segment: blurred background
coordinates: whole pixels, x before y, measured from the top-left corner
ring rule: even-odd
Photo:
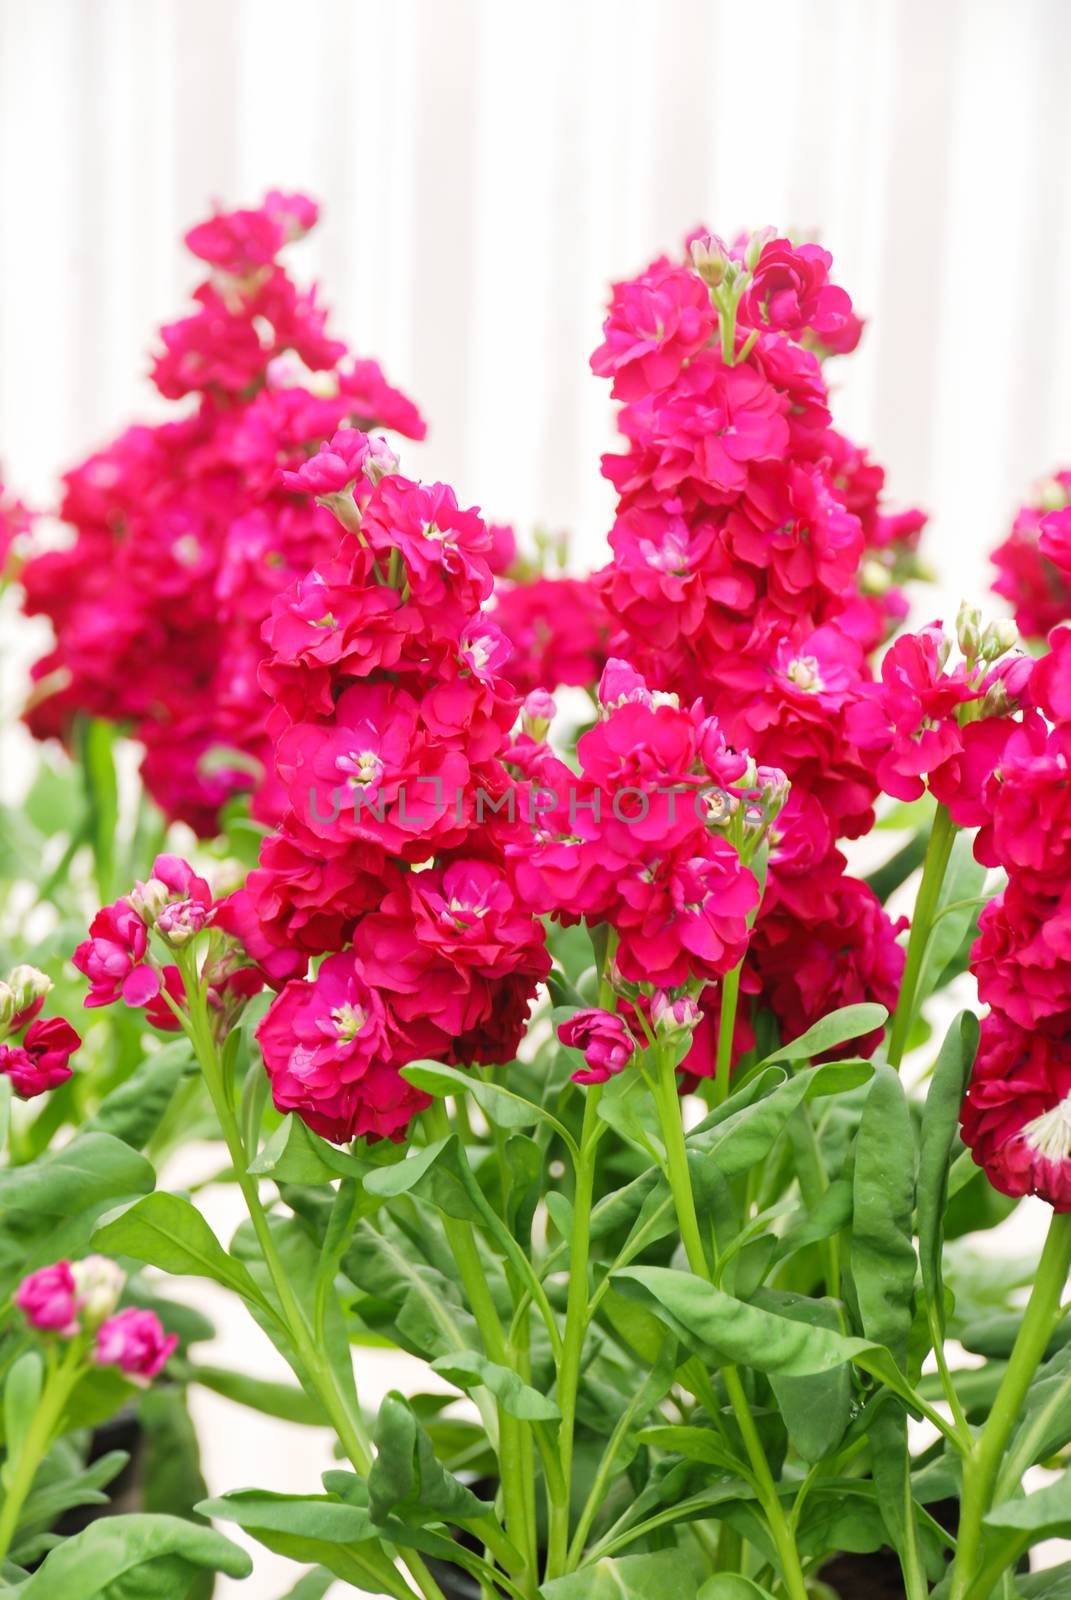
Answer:
[[[404,447],[408,473],[447,480],[494,519],[572,530],[574,566],[600,564],[613,501],[598,464],[612,437],[609,389],[588,372],[610,279],[632,273],[701,220],[722,233],[764,224],[819,233],[868,327],[860,351],[833,367],[835,420],[887,465],[893,502],[922,504],[934,517],[924,548],[940,579],[920,609],[951,619],[961,595],[985,599],[989,555],[1033,481],[1071,457],[1071,96],[1071,8],[1062,0],[677,0],[379,0],[0,0],[0,455],[9,487],[37,506],[50,504],[58,474],[131,420],[165,413],[146,376],[156,325],[181,315],[199,272],[179,240],[213,202],[254,205],[268,187],[305,189],[323,203],[322,225],[286,258],[296,279],[318,278],[336,331],[416,398],[431,425],[427,444]],[[210,1487],[313,1488],[330,1455],[327,1436],[262,1419],[202,1392],[195,1397]],[[276,1357],[240,1307],[206,1285],[188,1290],[221,1325],[220,1358],[273,1376]],[[9,610],[0,621],[5,716],[21,703],[21,669],[43,639]],[[296,1569],[257,1548],[255,1577],[218,1593],[267,1600],[284,1592]],[[396,1356],[362,1354],[362,1399],[374,1406],[387,1386],[408,1381]],[[17,794],[32,756],[28,738],[6,736],[0,788]],[[204,1208],[225,1238],[239,1219],[228,1191],[207,1191]],[[1029,1247],[1027,1207],[1007,1248]],[[173,1188],[199,1176],[195,1149]]]
[[[296,277],[318,277],[338,331],[418,399],[431,425],[427,445],[406,451],[407,468],[445,479],[494,517],[573,529],[580,563],[599,559],[612,501],[597,464],[611,436],[608,387],[588,372],[610,279],[631,273],[701,220],[723,233],[767,223],[819,232],[868,327],[861,349],[836,367],[836,420],[888,465],[893,496],[933,512],[928,550],[955,601],[988,585],[984,561],[1032,480],[1071,456],[1071,318],[1060,315],[1071,274],[1071,6],[1056,0],[770,0],[758,8],[724,0],[389,0],[3,0],[0,4],[0,454],[11,487],[41,503],[60,471],[131,418],[160,410],[145,376],[155,326],[182,313],[198,274],[179,237],[213,200],[253,205],[268,187],[304,188],[324,202],[322,226],[288,258]]]

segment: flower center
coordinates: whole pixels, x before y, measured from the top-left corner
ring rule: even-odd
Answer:
[[[814,655],[798,657],[791,662],[787,670],[787,677],[801,689],[810,692],[820,692],[823,686],[818,662]]]
[[[370,787],[378,782],[383,770],[383,764],[379,756],[372,750],[364,750],[339,757],[336,764],[338,769],[349,776],[351,784],[364,788]]]
[[[686,543],[682,535],[670,533],[657,546],[653,541],[641,540],[641,546],[647,565],[659,571],[682,577],[687,575],[689,568],[689,557]]]
[[[492,640],[485,636],[471,641],[464,652],[466,658],[473,669],[478,672],[487,666],[491,658],[493,647]]]
[[[367,1020],[367,1014],[362,1007],[346,1003],[332,1010],[331,1017],[338,1038],[342,1041],[353,1041],[364,1027]]]
[[[1066,1160],[1071,1152],[1071,1094],[1052,1108],[1025,1125],[1021,1131],[1021,1136],[1032,1150],[1044,1159],[1054,1163],[1060,1163]]]

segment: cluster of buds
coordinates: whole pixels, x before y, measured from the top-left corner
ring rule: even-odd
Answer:
[[[961,603],[956,622],[956,634],[958,645],[970,669],[991,665],[1019,644],[1019,634],[1015,622],[1010,618],[996,619],[983,627],[981,609],[965,601]]]
[[[355,533],[360,531],[363,508],[371,491],[382,478],[399,472],[400,460],[383,437],[369,437],[357,428],[347,427],[338,430],[295,471],[285,470],[280,474],[285,487],[296,493],[311,493],[318,504],[328,509],[346,531]]]
[[[82,1042],[77,1032],[62,1018],[43,1018],[39,1016],[52,983],[46,975],[32,966],[20,965],[12,970],[5,981],[0,981],[0,1042],[0,1051],[0,1073],[9,1078],[16,1093],[26,1100],[57,1087],[72,1076],[69,1060]]]
[[[615,1013],[600,1007],[582,1008],[558,1026],[558,1036],[563,1045],[583,1052],[585,1065],[572,1073],[572,1080],[580,1085],[602,1084],[625,1069],[652,1040],[673,1046],[678,1064],[688,1052],[701,1015],[695,985],[671,991],[627,983],[610,968],[614,989],[627,998],[623,1010]]]
[[[66,1341],[82,1341],[88,1365],[117,1367],[132,1383],[144,1388],[160,1372],[179,1343],[176,1335],[167,1335],[155,1312],[133,1307],[117,1310],[126,1279],[121,1267],[104,1256],[92,1255],[73,1263],[65,1259],[35,1271],[22,1280],[14,1296],[14,1303],[22,1312],[28,1325],[43,1335]]]

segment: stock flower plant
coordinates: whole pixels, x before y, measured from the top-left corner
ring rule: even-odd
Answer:
[[[1064,1320],[1071,1247],[1071,522],[1064,473],[1023,513],[995,559],[1021,629],[965,603],[951,623],[907,624],[924,515],[886,505],[883,469],[833,425],[825,364],[853,351],[864,329],[823,248],[762,230],[729,243],[703,230],[614,291],[592,371],[610,382],[623,443],[601,466],[617,497],[606,564],[586,578],[565,571],[548,534],[527,554],[513,531],[416,476],[397,439],[424,435],[415,405],[326,331],[326,313],[278,262],[318,220],[312,200],[275,192],[256,209],[215,214],[185,238],[206,271],[192,314],[162,330],[153,376],[175,419],[130,429],[64,478],[62,547],[10,497],[0,545],[13,598],[53,625],[25,715],[43,750],[6,869],[0,1033],[3,1444],[0,1579],[19,1598],[210,1595],[217,1573],[246,1577],[255,1542],[299,1564],[294,1600],[345,1590],[415,1600],[850,1600],[893,1592],[914,1600],[1060,1600],[1071,1593],[1071,1563],[1030,1574],[1032,1547],[1071,1532],[1071,1351]],[[318,1482],[208,1494],[187,1399],[199,1387],[283,1421],[331,1430],[339,1463]],[[284,1384],[219,1366],[198,1350],[214,1333],[190,1295],[168,1299],[167,1276],[209,1279],[243,1304],[292,1375]],[[1040,1260],[997,1259],[984,1234],[1017,1210],[1050,1219]],[[130,1462],[92,1440],[124,1417],[141,1434],[132,1511],[109,1509],[104,1489]],[[373,1416],[364,1402],[370,1348],[390,1348],[397,1382]],[[245,1219],[229,1240],[214,1232],[211,1194],[226,1183],[240,1193]],[[207,1182],[183,1189],[175,1161],[193,1141],[212,1153]],[[125,740],[141,752],[134,794],[115,769]]]

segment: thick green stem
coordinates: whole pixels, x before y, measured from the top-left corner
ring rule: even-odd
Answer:
[[[6,1557],[17,1529],[20,1515],[39,1468],[61,1427],[64,1412],[72,1391],[86,1370],[84,1343],[72,1339],[59,1365],[52,1368],[47,1378],[31,1423],[16,1460],[10,1464],[10,1474],[0,1515],[0,1563]]]
[[[319,1348],[278,1253],[268,1218],[261,1201],[257,1181],[248,1171],[248,1158],[238,1125],[230,1085],[226,1082],[220,1052],[213,1034],[204,991],[194,965],[180,957],[188,1008],[187,1030],[203,1074],[260,1249],[279,1302],[282,1321],[307,1377],[353,1467],[366,1477],[372,1462],[372,1446],[360,1417],[351,1406],[337,1383],[329,1362]],[[419,1556],[410,1553],[404,1561],[424,1600],[445,1600],[445,1596]],[[384,1576],[395,1576],[388,1557],[384,1560]]]
[[[975,1584],[981,1569],[982,1520],[992,1506],[994,1489],[1011,1433],[1021,1417],[1024,1400],[1060,1316],[1060,1305],[1071,1268],[1071,1214],[1054,1213],[1025,1314],[1003,1379],[986,1422],[964,1467],[960,1522],[949,1600],[984,1600],[990,1589],[979,1590]]]
[[[716,1070],[714,1085],[714,1105],[720,1105],[728,1098],[736,1019],[742,971],[742,962],[725,975],[722,981],[721,1005],[718,1028]]]
[[[498,1405],[498,1459],[507,1534],[524,1560],[524,1571],[515,1575],[522,1592],[534,1594],[537,1581],[536,1534],[527,1489],[533,1443],[528,1425],[511,1416]],[[472,1224],[443,1214],[441,1222],[489,1360],[501,1366],[513,1367],[512,1353],[488,1284],[486,1272],[479,1253]],[[425,1113],[430,1129],[440,1138],[451,1131],[445,1104],[437,1100]]]
[[[918,985],[949,859],[957,830],[947,807],[939,805],[935,813],[911,926],[903,976],[888,1048],[888,1061],[895,1069],[900,1067],[915,1014]]]
[[[603,1126],[597,1112],[602,1087],[596,1083],[587,1088],[575,1183],[565,1330],[557,1381],[557,1401],[561,1415],[558,1440],[558,1453],[561,1472],[561,1493],[549,1497],[548,1579],[561,1576],[568,1563],[570,1491],[575,1431],[576,1409],[584,1341],[589,1319],[588,1271],[590,1251],[590,1218],[594,1189],[595,1157]]]
[[[657,1106],[667,1157],[668,1175],[684,1246],[692,1272],[711,1283],[712,1276],[703,1246],[687,1161],[687,1150],[681,1117],[675,1066],[671,1050],[659,1046],[656,1050],[657,1082]],[[744,1385],[735,1366],[723,1366],[720,1373],[752,1468],[756,1490],[780,1560],[785,1588],[791,1600],[807,1600],[807,1588],[800,1560],[754,1419]]]

